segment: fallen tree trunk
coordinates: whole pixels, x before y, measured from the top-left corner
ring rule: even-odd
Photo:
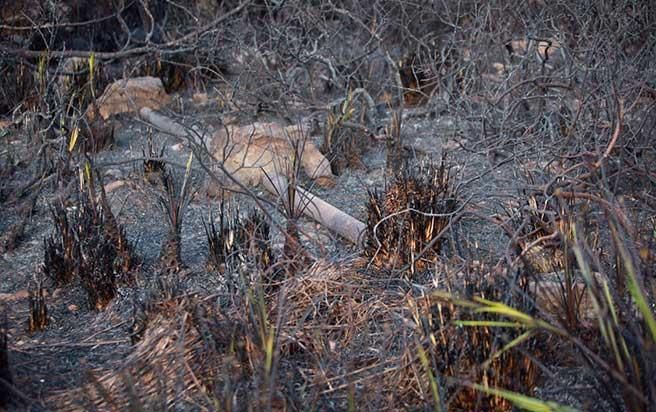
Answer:
[[[229,133],[217,133],[208,140],[201,140],[198,134],[171,119],[148,108],[142,108],[139,112],[141,118],[162,131],[181,138],[187,138],[197,144],[205,145],[212,153],[215,160],[224,163],[224,169],[243,185],[251,186],[260,184],[273,195],[280,196],[285,200],[288,187],[288,174],[291,170],[288,165],[294,153],[290,153],[292,145],[280,136],[271,134],[284,134],[286,138],[301,138],[299,130],[288,130],[280,125],[268,124],[255,124],[244,130],[233,129],[234,137]],[[295,208],[327,228],[355,244],[360,243],[365,224],[304,189],[297,186]],[[326,160],[311,143],[307,142],[304,145],[301,162],[307,174],[314,179],[333,179]],[[217,156],[217,151],[230,145],[226,143],[234,144],[233,150],[229,150],[229,155]]]

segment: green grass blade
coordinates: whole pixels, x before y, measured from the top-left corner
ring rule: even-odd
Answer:
[[[625,261],[628,283],[628,289],[635,303],[643,317],[651,335],[652,341],[656,343],[656,319],[652,311],[651,311],[643,293],[638,283],[635,273],[635,269],[632,262],[625,254],[626,251],[621,248],[620,249],[622,256]]]
[[[436,412],[440,412],[442,411],[438,385],[435,377],[432,372],[427,356],[421,344],[417,344],[418,358],[419,356],[420,361],[426,372],[429,381],[432,394],[434,401],[434,409]]]
[[[455,320],[454,324],[458,326],[481,327],[503,327],[518,328],[522,328],[525,326],[518,322],[500,321],[476,320]]]
[[[532,412],[570,412],[577,411],[577,409],[567,406],[561,405],[555,402],[549,401],[544,401],[514,392],[502,389],[486,387],[479,384],[469,384],[474,389],[480,391],[489,395],[498,396],[503,398],[513,403],[517,407]]]
[[[651,336],[653,342],[656,342],[656,319],[647,302],[636,276],[637,272],[632,257],[618,232],[617,227],[611,222],[611,229],[615,243],[619,252],[624,265],[628,282],[628,289],[635,303],[643,317]]]
[[[500,356],[504,353],[519,345],[533,336],[533,330],[524,333],[520,335],[511,341],[507,343],[504,347],[492,354],[490,358],[483,364],[483,368],[487,368],[488,365],[496,358]]]
[[[536,325],[536,320],[527,314],[510,307],[502,303],[487,300],[479,297],[475,297],[474,300],[485,305],[474,310],[477,313],[491,313],[508,317],[512,319],[515,319],[520,322],[527,325]]]

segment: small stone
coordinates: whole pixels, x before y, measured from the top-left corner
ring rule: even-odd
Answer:
[[[205,105],[208,103],[209,99],[207,93],[194,93],[192,98],[195,103],[199,105]]]
[[[0,302],[9,301],[13,301],[18,300],[25,299],[29,297],[29,292],[26,290],[20,290],[14,293],[0,293]]]
[[[119,169],[114,168],[106,170],[105,175],[107,177],[109,177],[115,180],[119,180],[122,179],[123,175],[122,171]]]
[[[136,77],[138,78],[122,79],[118,80],[107,86],[101,97],[97,99],[98,111],[105,121],[112,115],[129,112],[138,111],[139,108],[146,107],[156,110],[170,102],[171,98],[166,92],[160,79],[153,77]]]
[[[70,304],[68,307],[68,310],[73,313],[77,312],[79,309],[79,307],[78,306],[74,304]]]

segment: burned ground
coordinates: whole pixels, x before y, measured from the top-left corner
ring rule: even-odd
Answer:
[[[655,58],[654,11],[642,2],[442,2],[377,1],[372,2],[234,1],[132,2],[123,9],[112,3],[18,2],[0,12],[0,319],[0,406],[12,410],[124,410],[370,409],[507,410],[541,400],[585,410],[647,410],[656,404],[654,296],[656,292]],[[354,245],[285,206],[289,192],[275,198],[260,187],[239,186],[221,171],[221,165],[193,141],[156,131],[130,110],[107,119],[99,116],[100,95],[114,79],[158,77],[170,102],[158,110],[197,135],[262,121],[297,126],[330,160],[335,182],[321,187],[297,167],[292,180],[365,224],[361,243]]]

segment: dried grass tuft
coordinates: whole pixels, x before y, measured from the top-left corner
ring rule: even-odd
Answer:
[[[276,293],[270,296],[272,319],[281,316],[284,321],[281,334],[283,352],[327,353],[339,348],[346,348],[367,326],[372,310],[371,303],[375,301],[375,292],[367,277],[357,272],[349,263],[335,264],[320,260],[304,271],[283,281]]]
[[[149,314],[151,318],[141,340],[135,346],[132,352],[119,367],[113,370],[95,370],[89,373],[91,382],[80,388],[63,393],[50,400],[61,410],[93,409],[98,410],[164,410],[174,407],[197,407],[212,408],[206,393],[213,387],[222,350],[211,336],[204,336],[200,323],[204,321],[199,318],[202,304],[192,298],[179,298],[154,303]]]

